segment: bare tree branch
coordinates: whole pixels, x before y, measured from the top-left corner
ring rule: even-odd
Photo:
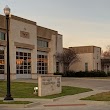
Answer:
[[[107,48],[107,50],[102,53],[103,57],[110,58],[110,45],[108,45]]]
[[[64,64],[65,71],[68,71],[70,66],[71,65],[75,62],[79,61],[78,55],[73,51],[74,50],[64,48],[63,51],[63,53],[57,53],[56,58],[60,63]]]

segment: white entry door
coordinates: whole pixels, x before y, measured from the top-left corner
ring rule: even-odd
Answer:
[[[37,51],[37,73],[40,74],[47,74],[48,72],[48,53],[47,52],[43,52]]]

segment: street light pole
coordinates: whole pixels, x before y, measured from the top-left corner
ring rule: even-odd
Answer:
[[[7,38],[7,94],[5,98],[3,99],[6,100],[13,100],[12,96],[11,98],[10,85],[10,57],[9,44],[9,21],[10,9],[7,5],[4,9],[4,11],[6,18],[6,24]]]

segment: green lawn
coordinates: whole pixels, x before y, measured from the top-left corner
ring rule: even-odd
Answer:
[[[51,98],[49,99],[54,98],[55,98],[68,95],[72,95],[80,93],[92,91],[92,89],[85,88],[73,87],[67,86],[63,86],[62,89],[62,93],[48,96],[42,97],[45,98]]]
[[[37,87],[37,82],[36,84],[34,83],[17,82],[12,82],[11,85],[11,94],[13,98],[54,98],[68,95],[72,95],[85,92],[92,91],[91,89],[85,88],[71,87],[67,86],[63,86],[62,89],[62,93],[48,96],[42,97],[38,97],[38,96],[33,94],[34,90],[33,89],[36,85]],[[4,81],[0,81],[0,97],[5,97],[6,95],[6,82]]]
[[[101,101],[110,101],[110,90],[109,92],[105,92],[94,95],[91,96],[86,98],[82,98],[81,100],[88,100]]]

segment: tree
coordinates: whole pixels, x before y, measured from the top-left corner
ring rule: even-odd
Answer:
[[[71,65],[75,62],[79,60],[78,55],[71,49],[64,48],[62,53],[57,53],[56,57],[57,61],[63,64],[64,68],[64,72],[70,71],[69,70],[70,65]]]
[[[103,57],[110,58],[110,45],[108,45],[107,48],[107,50],[102,53],[102,55]]]

